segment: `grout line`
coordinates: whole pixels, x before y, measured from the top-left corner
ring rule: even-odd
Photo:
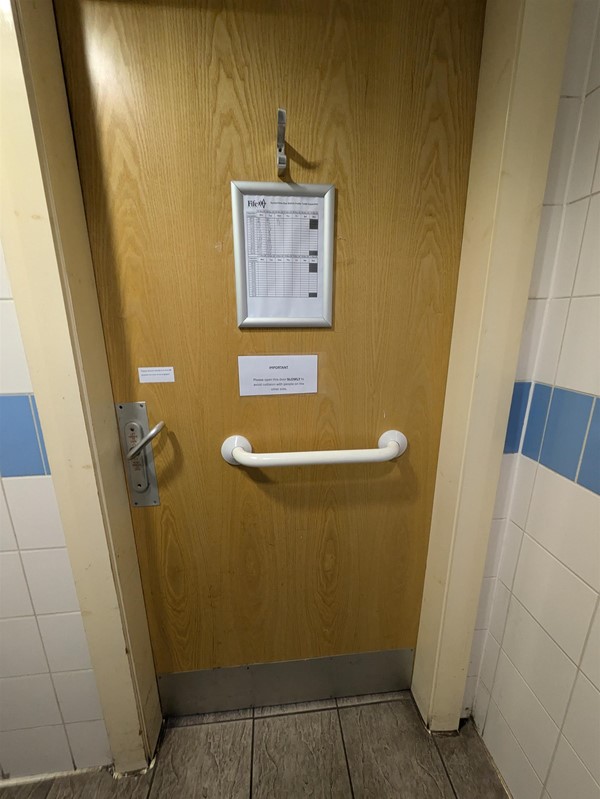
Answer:
[[[255,719],[254,708],[252,708],[251,725],[251,736],[250,759],[249,789],[249,799],[252,799],[253,790],[254,772],[254,758],[255,736]]]
[[[44,472],[44,476],[49,476],[49,468],[44,455],[44,448],[42,445],[42,433],[41,428],[38,424],[37,414],[32,399],[34,395],[29,393],[28,397],[31,414],[35,432],[41,461]]]
[[[451,776],[449,772],[442,752],[438,744],[438,736],[434,735],[431,735],[435,749],[442,764],[442,766],[446,775],[452,791],[454,795],[455,799],[459,799],[458,793],[455,787]]]
[[[335,706],[341,738],[342,744],[349,782],[351,797],[354,799],[355,796],[348,756],[344,735],[343,728],[341,721],[340,710],[338,703],[336,698],[335,702]]]
[[[555,746],[552,753],[545,779],[543,781],[543,791],[546,790],[548,780],[555,761],[556,754],[562,736],[568,741],[568,739],[563,734],[564,727],[573,696],[578,677],[581,672],[581,664],[591,632],[592,625],[596,614],[600,605],[600,596],[596,600],[596,605],[591,617],[587,633],[585,637],[577,665],[577,670],[575,674],[567,702],[565,708],[561,724],[559,726],[559,731]],[[574,747],[572,747],[574,752],[581,761],[584,767],[588,769],[579,756]]]
[[[34,615],[25,618],[35,618],[36,627],[47,667],[47,673],[49,676],[54,696],[61,721],[63,732],[67,741],[68,749],[74,771],[77,769],[75,761],[62,710],[59,702],[55,684],[53,679],[49,660],[35,608],[27,574],[24,567],[21,550],[19,548],[17,551],[28,595]],[[8,516],[14,532],[15,527],[11,512],[5,494],[4,497]],[[1,488],[4,495],[3,484]],[[57,725],[47,725],[51,727]]]
[[[588,582],[576,572],[557,557],[554,553],[541,543],[532,535],[527,530],[523,530],[524,535],[526,536],[541,549],[573,576],[587,587],[594,593],[598,593],[598,588]]]
[[[599,399],[594,398],[590,410],[588,422],[586,428],[579,458],[574,479],[573,481],[577,484],[583,459],[587,444],[595,409]]]

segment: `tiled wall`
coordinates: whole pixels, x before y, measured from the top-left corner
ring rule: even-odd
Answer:
[[[600,331],[600,0],[576,0],[571,35],[526,320],[506,442],[506,452],[498,491],[464,710],[472,706],[474,719],[514,799],[600,799]]]
[[[71,770],[110,763],[111,757],[56,500],[7,273],[0,248],[0,769],[3,778]]]

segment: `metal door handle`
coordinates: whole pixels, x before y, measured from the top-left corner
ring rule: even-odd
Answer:
[[[141,440],[128,451],[126,456],[128,460],[130,460],[140,453],[143,448],[154,439],[165,426],[165,421],[159,421]]]
[[[230,464],[261,468],[283,466],[360,463],[385,462],[396,458],[404,453],[408,445],[407,437],[398,430],[390,430],[383,433],[379,438],[377,448],[369,449],[332,450],[297,452],[253,453],[251,444],[245,437],[237,435],[228,437],[223,443],[221,450],[222,457]]]

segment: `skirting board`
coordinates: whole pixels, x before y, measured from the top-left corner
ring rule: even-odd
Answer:
[[[163,715],[177,716],[316,700],[337,697],[402,690],[410,687],[414,653],[414,649],[400,649],[302,660],[257,664],[230,668],[203,670],[157,675]]]

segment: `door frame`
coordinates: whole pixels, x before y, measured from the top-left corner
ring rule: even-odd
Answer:
[[[120,448],[52,1],[13,0],[0,6],[1,98],[4,123],[0,136],[1,193],[0,230],[65,533],[116,771],[143,768],[152,758],[161,727],[161,715]],[[488,0],[463,238],[423,600],[411,690],[430,730],[454,730],[458,727],[483,570],[554,129],[572,0]]]

